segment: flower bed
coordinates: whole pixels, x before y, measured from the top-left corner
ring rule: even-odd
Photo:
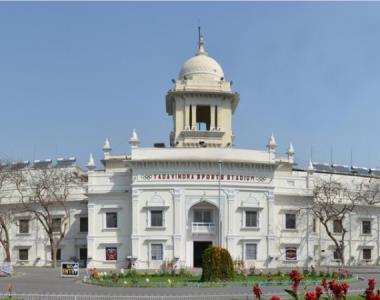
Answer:
[[[261,286],[287,286],[291,285],[294,290],[294,284],[299,285],[301,280],[304,285],[318,285],[322,278],[333,279],[339,279],[339,275],[335,272],[331,273],[300,275],[297,271],[293,271],[288,274],[253,274],[246,276],[242,274],[236,274],[233,281],[201,282],[201,275],[194,275],[187,271],[181,271],[172,275],[164,274],[141,274],[134,271],[130,271],[126,273],[106,273],[102,272],[98,273],[93,271],[88,277],[84,279],[85,283],[111,287],[133,287],[150,288],[171,287],[175,288],[184,287],[200,288],[213,287],[250,287],[257,282]],[[346,274],[342,280],[349,281],[356,280],[350,274]],[[298,278],[296,275],[302,276],[302,279]]]

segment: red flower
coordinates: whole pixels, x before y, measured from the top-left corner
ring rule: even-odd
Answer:
[[[292,270],[289,274],[290,277],[293,283],[291,287],[292,291],[296,293],[297,292],[300,281],[303,279],[303,276],[299,274],[296,270]]]
[[[319,300],[321,296],[323,293],[323,291],[321,287],[316,287],[315,289],[315,293],[318,300]]]
[[[325,278],[323,278],[321,284],[323,287],[326,293],[328,292],[328,287],[327,282]]]
[[[367,300],[380,300],[380,296],[379,295],[374,293],[375,287],[375,280],[373,279],[368,279],[368,287],[365,291],[364,293]]]
[[[253,289],[254,290],[252,290],[256,298],[256,299],[260,300],[261,299],[262,291],[258,284],[254,284]]]
[[[312,291],[310,291],[306,293],[304,299],[307,300],[316,300],[318,299],[316,293]]]
[[[369,289],[374,290],[375,288],[375,280],[373,279],[368,279],[368,287]]]
[[[279,300],[281,299],[277,296],[273,296],[269,299],[272,300]]]
[[[344,295],[347,295],[348,290],[349,286],[347,283],[343,283],[341,286],[341,288],[343,292]]]

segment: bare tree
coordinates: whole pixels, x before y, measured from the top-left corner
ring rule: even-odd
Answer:
[[[344,221],[345,217],[354,210],[358,203],[358,199],[357,194],[352,192],[340,181],[333,179],[332,174],[328,180],[322,179],[315,183],[313,191],[313,196],[312,203],[310,208],[314,215],[320,222],[324,228],[328,236],[334,244],[336,249],[336,252],[343,265],[345,264],[344,254],[345,244],[345,236],[348,231],[348,229]]]
[[[7,188],[9,188],[10,178],[10,171],[8,167],[8,164],[4,162],[0,162],[0,205],[7,205],[0,210],[0,243],[4,250],[5,254],[5,262],[11,262],[10,237],[10,228],[14,220],[14,214],[15,210],[14,207],[15,205],[11,203],[5,203],[4,201],[9,195],[7,192]]]
[[[310,208],[314,215],[320,222],[325,230],[327,235],[335,245],[336,252],[342,264],[345,264],[344,252],[345,248],[345,237],[348,230],[351,230],[344,221],[347,216],[354,211],[359,212],[358,208],[361,206],[366,206],[380,203],[380,184],[378,178],[358,178],[354,180],[348,185],[330,175],[328,179],[320,179],[314,184],[312,204]]]
[[[4,249],[5,255],[5,262],[11,262],[10,243],[10,227],[13,219],[13,215],[10,209],[0,209],[0,243]],[[9,171],[6,164],[0,162],[0,204],[3,204],[2,201],[6,196],[5,188],[6,190],[6,185],[9,181]]]
[[[69,202],[72,198],[74,192],[80,185],[81,177],[76,168],[62,168],[47,166],[43,168],[33,169],[29,168],[25,170],[18,171],[14,173],[13,179],[17,190],[20,195],[22,205],[25,211],[29,212],[40,223],[48,237],[52,261],[52,267],[56,267],[57,257],[57,252],[60,247],[62,241],[66,236],[69,218]]]

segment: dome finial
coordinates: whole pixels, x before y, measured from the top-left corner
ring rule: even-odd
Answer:
[[[201,32],[201,28],[202,27],[198,26],[198,48],[197,55],[207,55],[207,51],[206,53],[204,46],[205,43],[203,34]]]

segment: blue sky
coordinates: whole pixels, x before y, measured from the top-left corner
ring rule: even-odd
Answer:
[[[98,161],[102,155],[101,147],[106,137],[110,139],[114,153],[129,153],[128,141],[132,128],[136,128],[143,146],[150,146],[155,142],[167,142],[172,125],[171,119],[165,112],[165,94],[172,86],[171,79],[176,77],[184,61],[195,53],[196,47],[198,18],[201,23],[206,40],[206,50],[222,65],[227,79],[233,80],[233,87],[242,97],[234,116],[235,147],[258,149],[264,149],[271,131],[277,137],[279,154],[285,153],[288,143],[293,142],[298,163],[302,165],[308,161],[312,147],[314,160],[329,162],[332,153],[333,162],[349,164],[352,149],[354,165],[380,167],[380,3],[374,2],[319,2],[304,3],[300,2],[180,3],[134,3],[130,2],[94,3],[51,2],[19,3],[1,2],[0,7],[0,137],[0,157],[7,159],[38,159],[75,156],[83,166],[86,162],[91,151]]]

